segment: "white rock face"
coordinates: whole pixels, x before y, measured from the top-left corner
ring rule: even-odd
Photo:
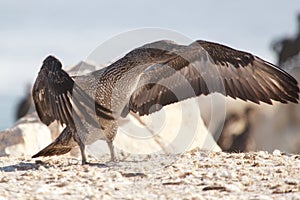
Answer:
[[[49,144],[52,140],[51,137],[51,133],[48,127],[41,123],[38,119],[36,113],[31,113],[33,114],[27,115],[21,119],[11,128],[0,132],[0,156],[15,156],[26,155],[30,156],[38,152],[42,148]]]
[[[204,124],[200,112],[196,99],[190,99],[179,103],[173,104],[165,107],[160,111],[147,116],[140,117],[130,114],[124,119],[119,119],[119,128],[114,143],[116,150],[121,150],[124,152],[132,154],[147,154],[158,153],[160,152],[170,154],[181,153],[196,148],[211,151],[222,151],[216,143]],[[88,147],[88,152],[98,158],[101,158],[101,153],[106,152],[108,153],[107,145],[102,141],[98,141]]]
[[[144,123],[144,125],[140,123],[131,115],[129,118],[127,123],[123,123],[118,133],[118,137],[116,138],[115,145],[125,151],[128,151],[132,153],[137,152],[143,154],[147,154],[162,151],[169,153],[180,153],[197,147],[202,149],[209,150],[220,151],[220,149],[213,139],[211,134],[209,133],[202,120],[199,108],[195,99],[191,99],[178,103],[166,106],[163,110],[152,114],[148,116],[144,116],[139,119]],[[143,147],[149,145],[149,150]],[[123,143],[124,140],[128,140],[128,143]]]

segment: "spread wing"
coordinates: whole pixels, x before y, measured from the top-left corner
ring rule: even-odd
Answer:
[[[202,41],[196,41],[185,48],[181,48],[176,52],[177,56],[169,61],[165,64],[157,64],[152,66],[145,70],[141,77],[137,88],[133,93],[125,110],[132,111],[144,115],[160,110],[163,106],[183,100],[191,97],[198,96],[202,94],[206,95],[215,92],[234,98],[239,98],[246,101],[248,100],[255,103],[264,102],[272,105],[271,99],[284,103],[291,102],[298,103],[299,91],[296,80],[286,72],[272,64],[265,61],[260,58],[249,53],[236,50],[226,46],[210,42]]]
[[[90,123],[96,126],[98,124],[93,116],[96,110],[97,115],[102,115],[109,118],[109,116],[105,113],[107,110],[99,105],[79,87],[69,75],[65,71],[61,69],[61,63],[51,55],[44,60],[43,65],[34,84],[32,94],[36,109],[39,116],[41,120],[44,124],[48,125],[54,121],[57,120],[62,124],[75,128],[75,123],[73,122],[77,119],[84,119]]]

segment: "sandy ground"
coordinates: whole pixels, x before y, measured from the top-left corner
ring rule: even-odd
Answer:
[[[66,156],[54,157],[34,160],[29,158],[18,158],[0,157],[0,199],[128,199],[245,199],[300,199],[300,155],[284,154],[276,150],[271,154],[264,152],[242,153],[231,154],[222,152],[206,152],[198,150],[194,150],[180,155],[121,155],[119,161],[115,163],[108,163],[109,155],[104,155],[102,160],[96,160],[89,158],[91,164],[82,166],[79,159]]]

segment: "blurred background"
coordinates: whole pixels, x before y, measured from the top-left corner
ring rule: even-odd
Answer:
[[[34,1],[13,1],[0,1],[0,64],[1,68],[0,79],[0,130],[11,127],[16,119],[16,108],[27,94],[40,68],[42,60],[49,54],[54,54],[67,66],[72,66],[83,60],[100,44],[117,34],[134,29],[148,27],[157,27],[176,31],[192,39],[202,39],[222,43],[241,50],[249,51],[262,58],[276,64],[280,63],[287,71],[291,72],[297,68],[299,63],[287,64],[287,58],[292,57],[298,54],[300,45],[299,41],[300,20],[297,19],[300,12],[300,4],[298,0],[282,1],[264,0],[266,1],[253,0],[247,3],[235,0],[229,2],[212,0],[206,1],[161,1],[157,0],[145,1],[87,1],[80,3],[72,1],[62,1],[54,0],[46,2]]]

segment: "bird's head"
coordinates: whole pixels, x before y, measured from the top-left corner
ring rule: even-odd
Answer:
[[[43,62],[42,69],[46,69],[50,71],[54,71],[58,70],[62,68],[62,64],[61,63],[58,59],[51,55],[49,55]]]

